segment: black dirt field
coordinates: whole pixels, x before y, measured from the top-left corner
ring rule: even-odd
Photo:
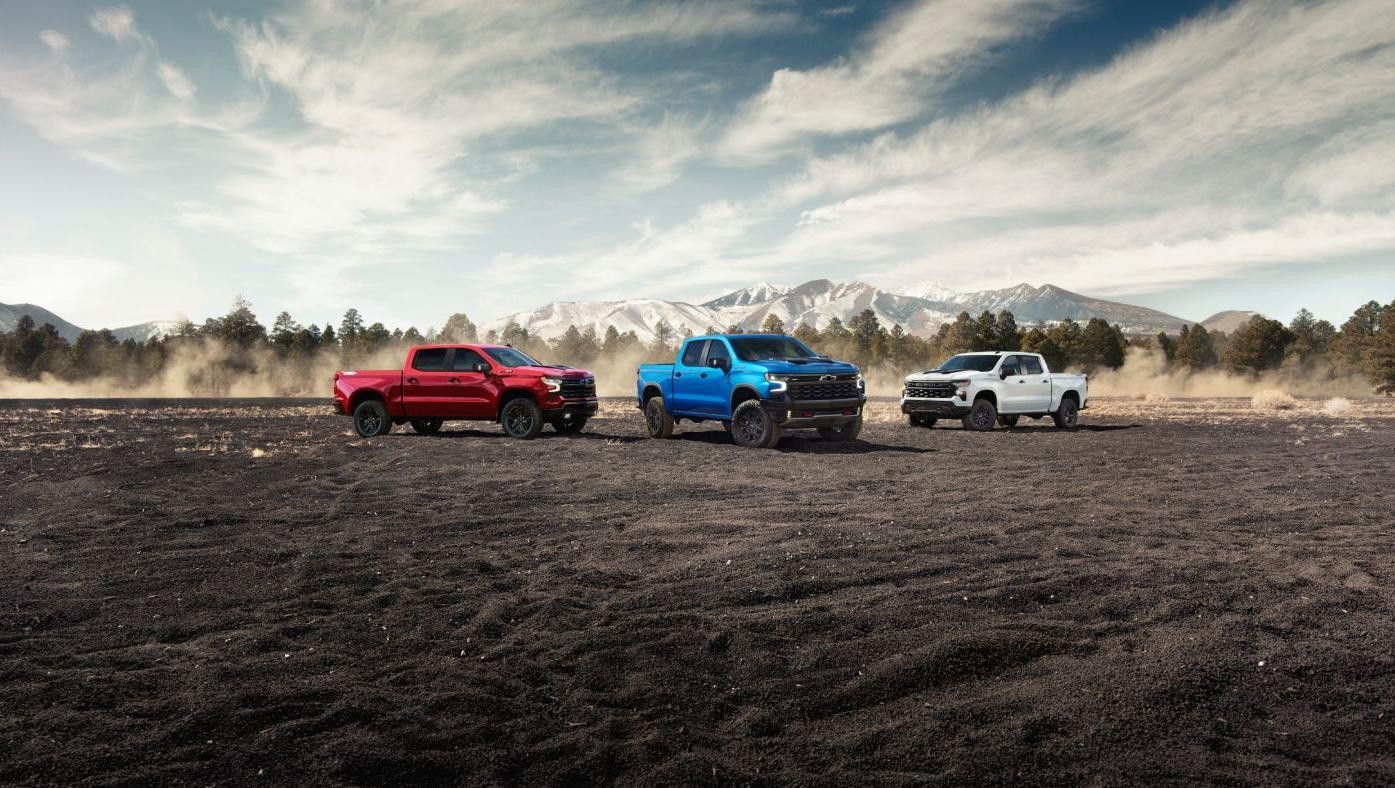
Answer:
[[[1371,399],[1333,416],[1314,400],[1271,414],[1242,401],[1098,402],[1072,434],[1036,422],[990,434],[908,427],[883,403],[856,443],[789,437],[773,451],[737,449],[718,427],[685,425],[672,441],[648,440],[634,408],[616,400],[582,435],[511,441],[495,425],[454,423],[432,438],[406,428],[363,442],[321,401],[0,402],[0,783],[317,783],[1226,784],[1395,785],[1395,404]]]

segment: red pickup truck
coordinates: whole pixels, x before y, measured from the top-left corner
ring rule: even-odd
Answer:
[[[579,433],[598,407],[594,377],[589,371],[540,363],[514,347],[484,344],[453,344],[411,347],[402,370],[339,371],[334,374],[334,396],[338,413],[352,415],[358,435],[368,437],[388,434],[394,424],[410,423],[415,431],[426,434],[438,433],[444,420],[484,420],[500,422],[506,434],[519,439],[537,438],[546,422],[562,433]]]

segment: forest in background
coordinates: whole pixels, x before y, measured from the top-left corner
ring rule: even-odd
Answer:
[[[654,327],[656,339],[645,343],[633,332],[580,330],[573,326],[551,342],[514,323],[482,334],[465,314],[451,315],[441,330],[389,329],[380,322],[367,324],[358,310],[349,308],[337,326],[302,325],[284,311],[268,327],[259,321],[250,303],[239,297],[227,314],[196,324],[184,320],[167,336],[143,342],[117,341],[110,331],[85,331],[71,344],[50,325],[37,326],[26,316],[13,331],[0,333],[0,396],[327,396],[335,369],[400,367],[406,347],[425,342],[494,342],[513,345],[544,362],[595,369],[603,394],[627,393],[636,363],[671,360],[683,337],[663,322]],[[909,335],[899,326],[885,327],[870,309],[844,322],[835,318],[820,330],[803,323],[791,329],[771,314],[760,329],[765,333],[789,333],[825,355],[857,363],[885,394],[907,373],[929,368],[954,353],[977,350],[1024,350],[1043,354],[1052,368],[1098,373],[1122,369],[1130,358],[1147,358],[1154,371],[1179,379],[1218,373],[1241,381],[1276,375],[1293,380],[1317,376],[1366,381],[1375,392],[1395,394],[1395,305],[1370,301],[1338,327],[1302,309],[1288,324],[1258,315],[1229,335],[1190,325],[1176,335],[1129,336],[1100,318],[1081,323],[1069,319],[1047,326],[1020,327],[1011,312],[961,314],[931,337]],[[709,333],[736,332],[737,328],[712,326]]]

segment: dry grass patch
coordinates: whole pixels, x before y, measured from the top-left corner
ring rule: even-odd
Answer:
[[[1260,410],[1291,410],[1297,407],[1297,402],[1295,398],[1285,392],[1275,389],[1271,389],[1256,394],[1251,401],[1252,408]]]

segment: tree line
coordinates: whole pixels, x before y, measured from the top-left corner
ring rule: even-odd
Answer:
[[[1052,368],[1091,372],[1122,367],[1130,346],[1156,349],[1170,369],[1184,374],[1218,370],[1251,377],[1273,370],[1365,376],[1380,392],[1395,393],[1395,302],[1385,306],[1373,301],[1362,306],[1339,328],[1302,309],[1288,325],[1257,314],[1229,335],[1192,324],[1177,334],[1161,333],[1153,337],[1126,336],[1120,327],[1098,318],[1022,328],[1010,311],[959,314],[930,337],[915,336],[897,324],[887,328],[870,308],[844,322],[835,316],[819,329],[802,322],[791,330],[777,315],[767,315],[760,332],[790,334],[825,355],[897,374],[928,368],[954,353],[982,350],[1019,350],[1043,354]],[[585,367],[602,359],[671,361],[676,347],[691,331],[678,332],[662,319],[653,329],[655,339],[645,342],[632,331],[569,327],[558,337],[548,341],[515,322],[483,333],[464,313],[451,315],[440,330],[388,329],[381,321],[368,324],[357,309],[348,309],[337,325],[303,325],[283,310],[267,329],[257,318],[249,302],[239,297],[227,314],[207,319],[201,326],[184,320],[167,335],[143,342],[118,340],[109,330],[85,331],[71,344],[51,325],[36,326],[26,315],[11,332],[0,333],[0,358],[7,376],[33,381],[48,376],[68,382],[102,378],[134,388],[160,375],[178,352],[214,345],[221,351],[195,373],[213,394],[221,381],[273,364],[306,369],[327,359],[345,369],[426,342],[487,342],[513,345],[545,361]],[[707,333],[737,333],[739,326],[708,326]]]

